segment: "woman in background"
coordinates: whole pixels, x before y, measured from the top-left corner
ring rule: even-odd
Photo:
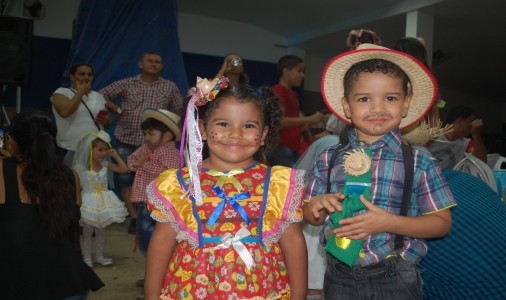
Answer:
[[[79,238],[80,198],[79,178],[57,156],[55,139],[56,127],[49,116],[40,112],[23,112],[13,118],[9,131],[7,148],[12,157],[0,160],[0,236],[2,243],[0,250],[0,290],[2,299],[85,299],[90,290],[95,291],[104,285],[90,267],[82,261]]]
[[[94,72],[91,65],[84,63],[79,63],[72,66],[69,70],[70,87],[61,87],[55,90],[51,98],[52,108],[55,118],[58,131],[56,139],[57,144],[61,153],[65,158],[66,165],[72,167],[73,157],[75,151],[81,135],[87,132],[97,132],[111,125],[112,121],[105,106],[106,102],[105,98],[99,93],[92,90]]]

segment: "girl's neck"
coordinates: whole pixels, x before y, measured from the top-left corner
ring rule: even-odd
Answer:
[[[256,160],[252,159],[244,162],[242,163],[231,163],[227,164],[221,163],[215,163],[210,159],[209,158],[205,160],[204,159],[202,167],[209,170],[212,169],[222,172],[228,172],[234,169],[244,169],[249,167],[255,163],[256,163]]]
[[[92,163],[92,170],[96,172],[100,171],[101,170],[103,166],[102,167],[102,162],[96,161],[94,160]]]

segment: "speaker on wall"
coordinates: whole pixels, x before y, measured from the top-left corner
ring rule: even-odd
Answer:
[[[0,84],[9,84],[21,86],[28,85],[30,64],[30,53],[31,41],[33,33],[33,20],[29,18],[17,17],[14,16],[0,15]]]

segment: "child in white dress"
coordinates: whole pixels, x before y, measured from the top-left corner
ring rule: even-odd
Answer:
[[[106,266],[112,264],[112,259],[104,257],[103,253],[105,242],[105,227],[112,223],[116,222],[120,223],[124,221],[128,213],[124,204],[116,195],[113,191],[108,189],[108,172],[127,173],[128,167],[115,150],[110,148],[110,137],[104,130],[97,133],[87,133],[82,136],[74,159],[74,168],[79,175],[82,190],[81,222],[83,225],[83,244],[82,248],[84,260],[89,266],[93,266],[91,254],[91,240],[93,232],[95,232],[96,244],[96,253],[94,262]],[[116,162],[116,164],[105,160],[108,156],[112,157]]]

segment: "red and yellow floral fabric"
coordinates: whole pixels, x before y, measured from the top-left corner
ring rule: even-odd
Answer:
[[[224,173],[204,169],[200,175],[203,195],[203,204],[197,207],[189,197],[181,197],[185,192],[189,177],[187,169],[165,171],[148,188],[148,206],[153,210],[152,217],[160,222],[170,222],[177,233],[178,245],[171,258],[163,285],[161,299],[289,299],[290,286],[286,268],[278,241],[288,224],[302,221],[301,202],[303,191],[303,175],[301,171],[283,167],[269,168],[261,164],[255,164],[249,168]],[[249,225],[237,210],[227,201],[214,225],[208,225],[209,218],[223,200],[214,193],[213,186],[221,186],[227,198],[248,191],[249,198],[237,201],[246,213]],[[224,249],[215,249],[225,234],[235,236],[242,227],[248,229],[251,235],[240,240],[255,264],[249,269],[234,245]]]

